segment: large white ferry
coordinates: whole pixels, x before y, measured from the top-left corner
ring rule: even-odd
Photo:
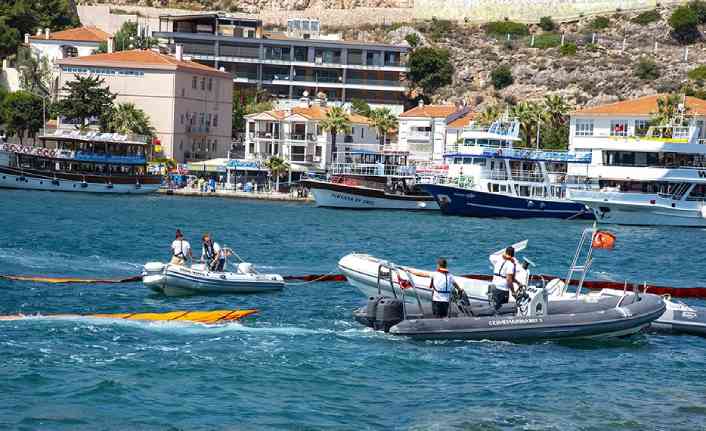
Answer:
[[[161,177],[148,174],[147,169],[146,149],[148,142],[146,137],[130,136],[110,133],[84,132],[58,129],[52,134],[43,135],[38,138],[42,146],[29,146],[9,144],[0,144],[0,188],[24,189],[53,191],[105,193],[125,193],[138,194],[154,192],[160,187]]]
[[[571,201],[566,197],[567,183],[567,166],[571,164],[588,164],[592,158],[590,152],[577,153],[561,151],[548,151],[513,147],[519,140],[519,122],[505,119],[495,122],[488,127],[472,125],[464,130],[458,143],[449,147],[444,156],[448,166],[448,176],[451,184],[424,184],[422,188],[434,196],[444,214],[478,217],[590,219],[594,216],[585,205]]]
[[[590,206],[599,222],[632,225],[662,225],[706,227],[706,142],[703,138],[703,122],[691,120],[686,126],[674,125],[650,127],[643,136],[611,136],[580,140],[576,145],[593,152],[592,163],[569,171],[570,174],[587,177],[590,181],[590,186],[570,190],[568,195],[570,199]],[[680,120],[677,124],[687,124]]]

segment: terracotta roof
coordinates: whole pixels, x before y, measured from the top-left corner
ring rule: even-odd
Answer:
[[[263,112],[278,120],[282,120],[292,115],[299,115],[310,120],[320,121],[324,119],[331,108],[314,105],[307,107],[293,107],[290,114],[285,110],[274,110]],[[355,113],[347,113],[348,117],[351,123],[356,124],[369,124],[370,122],[369,118]],[[251,114],[246,117],[253,117],[261,114]]]
[[[399,117],[415,117],[438,118],[444,118],[457,111],[459,109],[453,105],[421,105],[423,106],[418,106],[402,113]]]
[[[578,110],[571,112],[571,115],[586,115],[605,116],[628,115],[641,116],[650,115],[657,111],[657,100],[661,97],[666,97],[668,94],[656,94],[635,99],[597,106]],[[688,113],[694,115],[706,115],[706,101],[698,98],[686,96],[686,105],[688,109]]]
[[[447,124],[447,128],[462,128],[468,126],[471,121],[477,117],[478,113],[473,111],[469,111],[469,112],[462,116],[454,120]]]
[[[48,40],[72,41],[79,42],[94,42],[98,43],[107,41],[110,36],[110,34],[96,27],[91,26],[89,27],[82,27],[64,30],[51,33],[50,31]],[[39,35],[31,36],[30,39],[35,40],[47,40],[45,34],[41,34]]]
[[[200,72],[230,78],[230,74],[192,61],[184,60],[177,60],[175,57],[150,50],[138,50],[132,50],[98,54],[81,57],[68,58],[57,61],[57,64],[64,65],[96,66],[167,70],[184,70]]]

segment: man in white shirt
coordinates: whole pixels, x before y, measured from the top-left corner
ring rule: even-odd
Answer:
[[[225,263],[225,256],[221,247],[217,242],[213,241],[212,237],[208,233],[202,236],[202,250],[201,261],[206,263],[211,270],[219,272],[223,271]]]
[[[507,247],[505,251],[501,254],[494,254],[490,256],[490,260],[493,265],[492,294],[492,301],[496,311],[500,309],[502,305],[509,302],[509,293],[516,297],[516,290],[514,285],[517,277],[518,269],[518,265],[514,258],[515,251],[513,247]]]
[[[435,318],[441,318],[448,317],[450,301],[453,293],[454,288],[460,291],[461,289],[452,275],[448,272],[446,259],[440,257],[437,261],[437,271],[431,274],[408,270],[412,274],[423,277],[431,277],[430,289],[432,290],[432,312]]]
[[[193,257],[191,247],[188,241],[184,240],[182,232],[178,228],[176,231],[176,239],[172,242],[171,246],[172,256],[170,263],[176,265],[184,265],[188,258],[190,261]]]

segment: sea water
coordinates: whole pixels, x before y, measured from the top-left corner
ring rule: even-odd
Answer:
[[[706,339],[643,333],[625,339],[512,344],[505,342],[415,342],[372,331],[355,323],[350,313],[366,299],[345,283],[294,284],[277,294],[202,296],[169,298],[151,293],[139,283],[110,285],[54,285],[0,280],[0,314],[41,314],[258,308],[260,314],[239,324],[209,326],[183,323],[147,323],[92,319],[32,319],[0,322],[0,429],[190,429],[280,429],[645,430],[706,430]],[[347,211],[316,208],[310,205],[158,196],[105,196],[0,190],[0,274],[50,275],[109,278],[138,275],[144,262],[167,259],[176,228],[182,229],[198,255],[200,235],[207,232],[262,270],[286,275],[335,272],[338,259],[349,252],[364,252],[409,265],[432,269],[436,257],[447,257],[453,273],[488,273],[488,254],[520,240],[530,239],[526,255],[538,264],[537,272],[564,275],[586,222],[547,220],[492,220],[446,217],[433,213]],[[624,280],[679,286],[704,286],[704,229],[610,227],[618,237],[615,251],[597,251],[591,279]]]

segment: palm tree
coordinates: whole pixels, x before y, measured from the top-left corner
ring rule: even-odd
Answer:
[[[558,95],[548,95],[544,97],[543,105],[547,118],[553,127],[558,127],[564,124],[567,120],[567,114],[571,108],[562,96]]]
[[[324,119],[320,123],[321,130],[328,131],[331,135],[331,147],[333,162],[336,158],[336,138],[338,133],[344,133],[348,134],[351,130],[351,126],[349,117],[341,107],[334,106],[329,109]]]
[[[109,131],[125,134],[136,134],[151,137],[155,135],[155,131],[150,122],[149,116],[142,110],[138,108],[132,103],[121,103],[114,107],[109,116],[107,125]]]
[[[523,101],[511,108],[511,116],[517,119],[520,124],[520,129],[525,139],[526,145],[527,147],[531,147],[532,143],[532,139],[541,121],[541,116],[537,114],[540,110],[539,106],[534,102]]]
[[[288,171],[290,167],[288,163],[284,160],[276,156],[272,156],[265,162],[265,166],[269,169],[271,174],[275,179],[276,182],[275,189],[279,193],[279,181],[282,175],[283,175]]]
[[[500,105],[490,105],[486,107],[484,111],[479,114],[478,120],[479,124],[483,126],[489,126],[501,116],[501,109]]]
[[[655,125],[667,125],[676,122],[678,118],[681,120],[681,124],[673,124],[681,126],[688,124],[688,113],[689,109],[685,103],[682,107],[680,112],[680,106],[684,101],[683,96],[677,93],[657,98],[657,112],[653,112],[651,122]],[[679,118],[681,114],[683,117]]]
[[[370,112],[371,125],[377,129],[380,147],[384,146],[386,136],[389,132],[397,127],[398,123],[397,119],[388,108],[382,108],[378,109],[375,109]]]

